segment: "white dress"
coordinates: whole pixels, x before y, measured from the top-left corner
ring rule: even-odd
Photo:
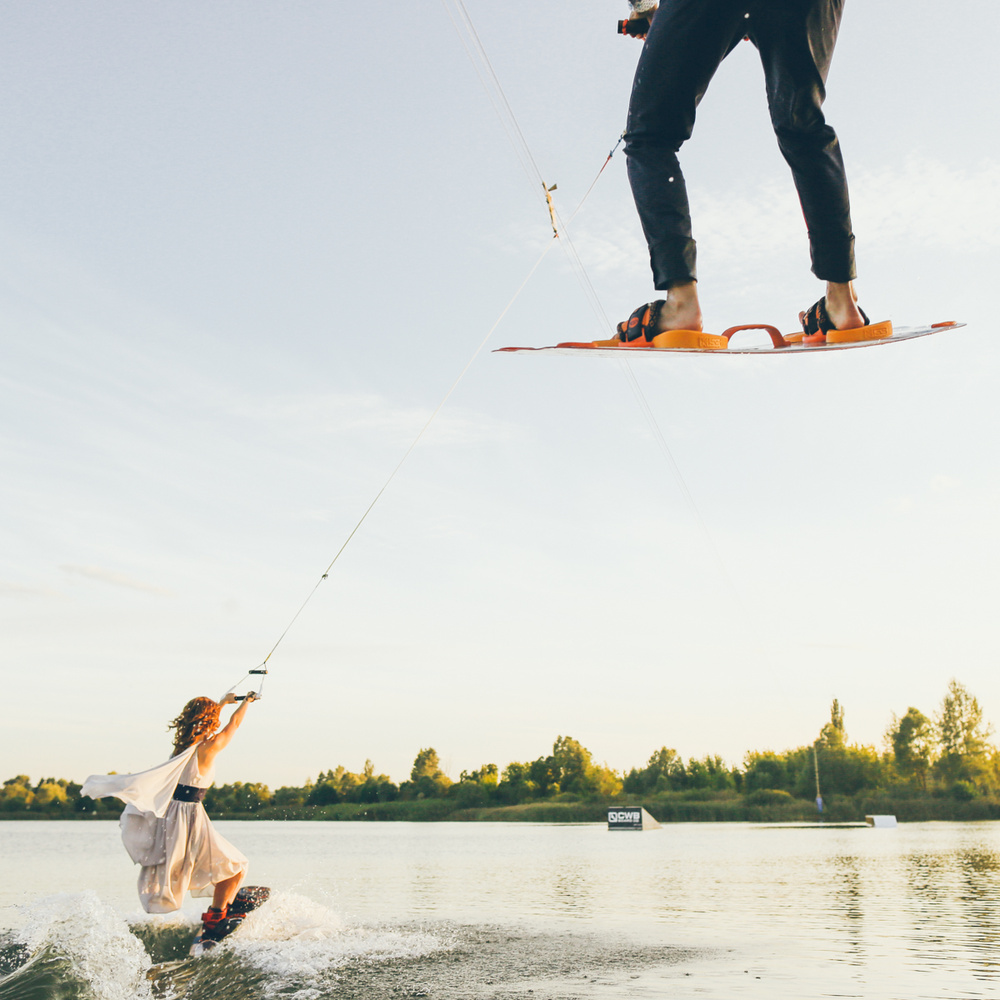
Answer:
[[[172,912],[180,908],[185,891],[190,890],[193,896],[212,896],[216,884],[246,871],[249,860],[215,830],[201,802],[184,802],[171,798],[178,783],[206,789],[213,783],[214,766],[205,775],[199,772],[196,744],[163,764],[148,771],[130,775],[93,775],[84,783],[81,794],[93,797],[115,796],[128,803],[120,819],[123,842],[133,860],[142,866],[138,881],[139,896],[145,911],[152,913]]]

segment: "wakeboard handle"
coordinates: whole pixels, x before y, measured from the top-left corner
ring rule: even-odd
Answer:
[[[266,675],[268,672],[266,668],[259,668],[247,671],[249,675]],[[245,700],[249,695],[235,695],[235,700],[239,702]],[[261,696],[260,692],[248,692],[253,695],[255,700],[260,700]]]
[[[647,34],[650,26],[650,20],[643,18],[618,20],[618,34],[635,37]]]

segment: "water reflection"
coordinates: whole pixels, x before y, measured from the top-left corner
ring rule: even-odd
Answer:
[[[577,862],[558,864],[552,875],[551,889],[556,912],[575,917],[592,917],[594,912],[593,898],[596,879],[589,865]]]
[[[871,897],[866,893],[862,873],[863,861],[855,855],[839,854],[831,860],[830,868],[834,888],[832,912],[838,917],[838,937],[842,953],[836,959],[849,965],[864,966],[867,960],[867,935],[864,920],[871,902]]]
[[[972,953],[974,975],[981,979],[994,979],[998,971],[998,936],[996,922],[998,894],[1000,883],[1000,854],[980,843],[963,849],[954,857],[958,877],[962,922],[965,929],[965,943]]]
[[[411,910],[417,915],[424,915],[435,912],[445,896],[447,880],[443,877],[445,873],[441,865],[432,863],[421,863],[413,866],[409,874],[409,890]]]

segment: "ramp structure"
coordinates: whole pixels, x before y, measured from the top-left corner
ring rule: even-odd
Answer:
[[[895,815],[866,815],[865,820],[867,826],[875,828],[896,828],[898,824]]]
[[[607,817],[609,830],[624,830],[641,831],[661,828],[661,824],[652,817],[644,807],[609,807]]]

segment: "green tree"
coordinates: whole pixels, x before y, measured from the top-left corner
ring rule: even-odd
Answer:
[[[399,789],[387,775],[377,775],[373,773],[358,790],[358,801],[364,803],[371,803],[392,801],[398,797]]]
[[[686,787],[694,789],[709,789],[719,791],[736,787],[732,772],[718,755],[704,757],[700,760],[690,759],[686,768]]]
[[[785,755],[780,755],[772,751],[749,752],[744,759],[744,790],[748,793],[769,789],[790,791],[791,783]]]
[[[557,793],[560,789],[560,779],[561,775],[559,767],[554,756],[535,759],[528,766],[528,778],[541,797]]]
[[[443,776],[437,751],[432,748],[424,748],[419,751],[415,759],[411,772],[411,780],[416,782],[425,777],[435,780]]]
[[[377,774],[372,761],[367,758],[361,775],[355,776],[358,780],[357,788],[348,797],[349,801],[369,804],[377,802],[392,801],[398,796],[399,789],[386,774]],[[442,775],[442,779],[447,782],[449,780]]]
[[[269,787],[265,784],[256,782],[237,784],[238,791],[235,796],[238,808],[242,811],[254,812],[269,804],[271,799],[271,793]]]
[[[320,806],[334,804],[338,802],[361,803],[370,803],[378,801],[390,801],[398,795],[398,788],[386,774],[376,774],[372,761],[367,759],[361,773],[350,772],[341,764],[334,769],[319,772],[315,783],[308,786],[306,804]]]
[[[948,781],[964,780],[976,783],[982,781],[988,768],[988,756],[991,749],[988,741],[993,729],[986,722],[977,699],[961,684],[954,677],[950,682],[936,721],[941,750],[938,768]]]
[[[593,790],[592,772],[593,766],[590,752],[571,736],[558,736],[553,745],[553,754],[559,773],[559,790],[580,793],[586,793]]]
[[[831,705],[830,716],[830,722],[823,726],[820,733],[819,741],[821,745],[827,748],[836,748],[845,746],[846,736],[844,725],[844,711],[838,700],[834,699]]]
[[[306,804],[310,806],[322,806],[335,804],[342,799],[336,783],[330,780],[326,780],[322,772],[310,789],[306,798]]]
[[[499,770],[496,764],[485,764],[475,771],[462,771],[459,782],[450,786],[448,790],[448,796],[456,801],[462,808],[468,808],[485,805],[495,799],[499,783]]]
[[[32,789],[30,777],[26,775],[19,775],[13,778],[6,779],[3,784],[2,792],[0,792],[0,807],[8,811],[24,811],[29,809],[34,799],[34,793]]]
[[[230,813],[255,812],[270,803],[271,795],[268,786],[260,783],[249,783],[235,782],[235,783],[209,788],[205,798],[205,807],[209,812]]]
[[[364,776],[347,770],[343,765],[338,765],[336,769],[329,770],[325,774],[321,772],[317,779],[317,785],[323,783],[332,787],[336,792],[337,798],[330,801],[355,801],[358,789],[366,780]]]
[[[34,806],[44,808],[58,808],[66,806],[68,798],[64,780],[61,782],[53,777],[40,780],[34,791]]]
[[[530,778],[530,764],[518,762],[511,762],[504,768],[497,786],[497,800],[505,805],[512,805],[527,801],[535,796],[536,786]]]
[[[623,788],[623,777],[605,764],[595,765],[590,778],[593,785],[593,793],[604,798],[610,798],[619,794]]]
[[[568,736],[558,736],[554,744],[552,757],[558,776],[559,789],[564,792],[593,796],[612,796],[621,791],[622,784],[621,778],[605,764],[599,765],[594,762],[591,752],[576,740]]]
[[[686,773],[683,762],[675,749],[664,746],[652,754],[643,770],[644,782],[648,791],[659,792],[682,787]]]
[[[453,782],[441,770],[438,754],[433,748],[423,748],[417,754],[411,772],[411,780],[400,787],[400,794],[405,797],[427,798],[444,796]]]
[[[820,787],[824,798],[837,794],[852,795],[879,787],[882,777],[882,763],[877,751],[872,747],[856,745],[825,746],[820,738],[815,744],[820,780]],[[796,793],[804,797],[812,797],[815,793],[815,766],[811,752],[802,754],[799,761],[798,778],[795,789]]]
[[[460,782],[469,782],[487,786],[497,787],[499,770],[497,765],[491,763],[482,766],[480,769],[470,772],[466,771],[462,771],[460,777]]]
[[[887,738],[898,774],[905,780],[916,782],[926,790],[927,778],[933,758],[935,742],[934,726],[930,719],[912,705],[901,719],[893,715]]]
[[[307,798],[314,786],[305,787],[287,786],[282,786],[275,791],[271,800],[271,805],[278,808],[297,809],[306,805]]]

